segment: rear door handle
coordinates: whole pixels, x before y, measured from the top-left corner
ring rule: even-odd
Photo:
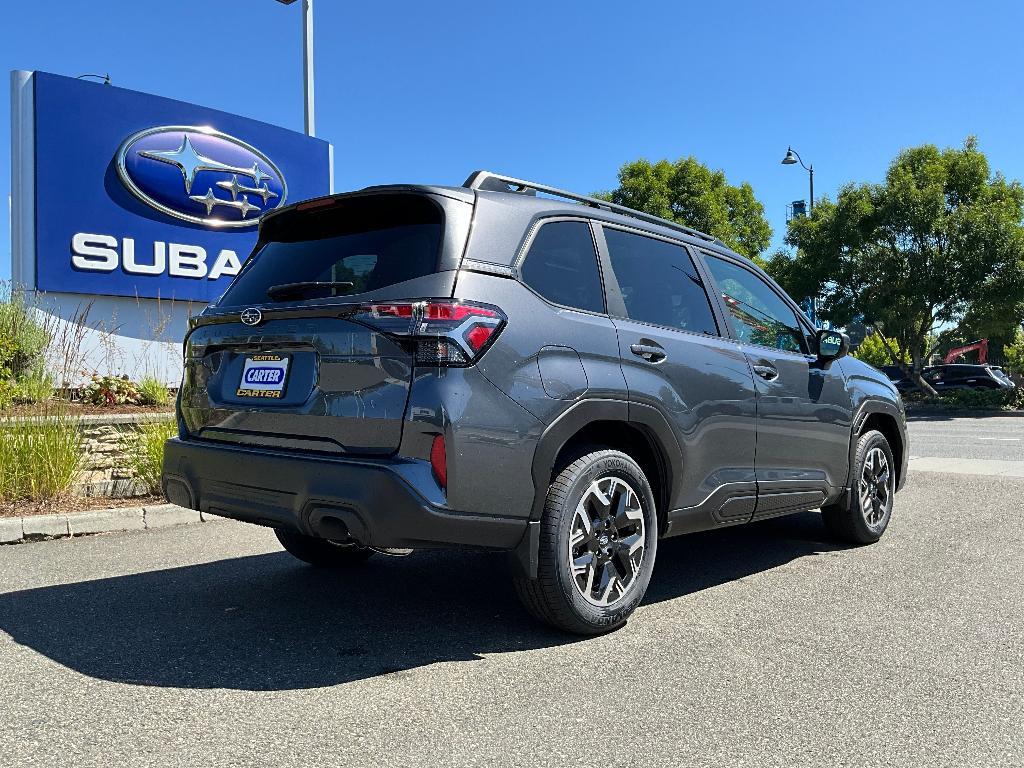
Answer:
[[[667,356],[663,348],[657,345],[638,343],[630,345],[631,352],[649,362],[659,362],[667,358]]]
[[[753,365],[753,370],[755,374],[768,381],[772,381],[778,378],[779,374],[777,369],[773,365],[760,364],[758,365]]]

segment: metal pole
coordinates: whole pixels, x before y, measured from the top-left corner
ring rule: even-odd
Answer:
[[[810,199],[810,211],[813,212],[814,200],[814,196],[813,177],[814,173],[813,164],[809,167]]]
[[[315,136],[314,103],[313,18],[313,0],[303,0],[303,69],[304,79],[305,131],[308,136]]]

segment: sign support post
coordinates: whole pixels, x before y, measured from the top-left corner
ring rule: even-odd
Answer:
[[[35,228],[34,205],[35,188],[34,145],[32,140],[34,130],[33,72],[17,70],[11,72],[11,259],[12,284],[16,289],[33,288],[36,282],[35,265]]]

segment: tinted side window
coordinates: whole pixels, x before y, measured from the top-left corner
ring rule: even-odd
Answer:
[[[804,351],[804,334],[793,310],[771,287],[755,274],[733,263],[710,255],[705,255],[708,267],[716,281],[724,299],[730,324],[735,335],[742,342],[796,352]]]
[[[542,296],[554,303],[594,312],[604,312],[603,290],[598,269],[596,253],[589,224],[576,221],[560,221],[544,224],[534,238],[521,270],[524,281]]]
[[[679,245],[606,227],[604,233],[613,269],[621,290],[629,318],[658,325],[713,335],[718,332],[706,292],[687,251]]]

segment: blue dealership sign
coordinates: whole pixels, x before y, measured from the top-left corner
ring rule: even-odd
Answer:
[[[327,142],[262,122],[148,94],[39,72],[32,76],[35,237],[35,288],[50,292],[209,301],[221,294],[255,244],[260,217],[280,206],[331,192],[330,146]]]

